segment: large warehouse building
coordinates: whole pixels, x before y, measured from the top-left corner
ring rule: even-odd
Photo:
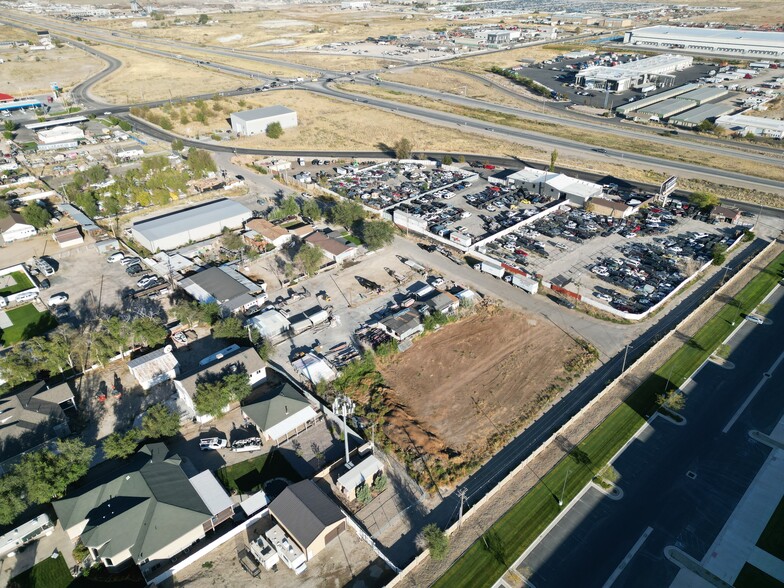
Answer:
[[[231,114],[230,119],[233,133],[243,136],[249,136],[264,133],[269,125],[276,122],[280,123],[282,129],[296,127],[298,123],[297,114],[296,112],[280,105],[270,107],[260,108]]]
[[[648,48],[656,48],[664,50],[681,50],[687,52],[711,54],[717,56],[744,56],[754,58],[784,58],[784,33],[776,32],[661,26],[653,26],[625,32],[624,44]]]
[[[784,138],[784,121],[780,120],[741,114],[731,115],[720,116],[715,120],[718,126],[740,135],[745,135],[749,134],[779,139]]]
[[[582,70],[576,75],[575,84],[581,87],[601,89],[605,89],[611,92],[623,92],[633,88],[640,88],[652,84],[662,87],[672,86],[674,82],[673,73],[684,70],[692,65],[693,57],[666,54],[629,62],[612,67],[606,66],[594,66]]]
[[[220,234],[225,227],[232,229],[241,227],[245,221],[252,217],[252,211],[240,203],[227,199],[220,199],[135,223],[131,229],[134,240],[153,252],[171,250],[191,242],[198,242]]]

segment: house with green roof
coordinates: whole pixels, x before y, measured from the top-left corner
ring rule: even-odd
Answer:
[[[259,399],[241,407],[244,417],[250,419],[256,426],[265,443],[280,443],[296,435],[307,428],[317,420],[318,414],[315,409],[302,393],[295,389],[291,384],[284,382]]]
[[[233,515],[233,503],[209,470],[190,477],[183,468],[186,464],[163,443],[151,443],[143,446],[125,467],[104,482],[95,484],[83,490],[79,494],[52,503],[60,523],[74,543],[80,539],[95,560],[102,562],[109,571],[119,571],[134,563],[138,565],[145,576],[156,571],[170,559],[205,536],[210,531]]]

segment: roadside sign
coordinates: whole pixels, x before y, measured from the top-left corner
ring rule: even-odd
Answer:
[[[677,176],[671,176],[665,181],[661,184],[659,194],[660,196],[665,197],[669,196],[676,189],[677,185]]]

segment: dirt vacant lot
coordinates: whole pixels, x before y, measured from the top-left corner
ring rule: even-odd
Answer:
[[[552,385],[569,378],[564,366],[571,362],[574,366],[586,352],[570,338],[550,323],[530,315],[504,309],[479,312],[457,323],[452,324],[415,342],[411,349],[398,355],[380,370],[390,391],[390,400],[398,406],[388,416],[388,435],[404,447],[412,443],[403,441],[409,436],[420,449],[431,455],[443,454],[482,455],[490,449],[491,439],[499,430],[516,429],[537,413],[559,391]]]
[[[13,95],[32,95],[51,91],[51,83],[57,83],[62,88],[69,89],[100,71],[104,66],[102,61],[76,48],[65,46],[48,51],[30,52],[23,48],[18,48],[0,51],[0,58],[6,62],[0,65],[0,91],[7,92]],[[9,38],[18,39],[24,35],[13,35]]]

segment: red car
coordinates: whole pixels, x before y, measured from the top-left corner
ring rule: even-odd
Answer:
[[[484,169],[493,170],[497,167],[491,164],[485,164],[483,167]]]

